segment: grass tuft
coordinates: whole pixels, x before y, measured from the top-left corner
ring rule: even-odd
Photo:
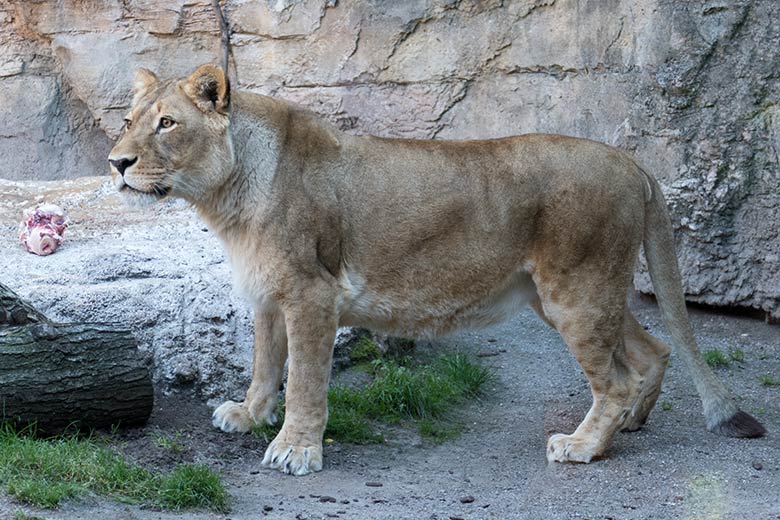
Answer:
[[[665,400],[661,402],[661,409],[665,411],[669,411],[672,410],[673,406],[671,402]]]
[[[228,496],[220,477],[209,468],[203,465],[181,464],[175,470],[161,478],[159,492],[159,502],[164,508],[177,510],[186,509],[211,509],[225,512],[228,508]]]
[[[708,350],[703,353],[704,358],[707,364],[711,367],[726,367],[730,365],[730,361],[723,353],[723,352],[717,349],[711,349],[713,350]]]
[[[349,356],[351,361],[356,364],[363,363],[367,363],[379,358],[382,356],[382,351],[378,345],[369,338],[364,336],[359,339],[349,352]]]
[[[183,465],[168,475],[159,475],[127,461],[92,439],[74,436],[37,439],[29,430],[17,431],[8,424],[0,428],[0,482],[11,496],[25,503],[44,508],[55,508],[65,499],[81,496],[91,492],[111,497],[120,501],[149,504],[171,509],[191,508],[205,508],[217,511],[227,511],[227,495],[218,475],[203,467]]]
[[[365,411],[365,404],[360,402],[360,391],[356,391],[343,386],[336,386],[329,391],[328,399],[329,407],[329,415],[325,435],[340,441],[356,444],[380,443],[384,441],[384,437],[374,431]]]
[[[762,386],[780,386],[780,378],[773,377],[769,374],[766,374],[759,377],[759,380]]]
[[[743,362],[745,358],[745,352],[740,349],[733,349],[729,354],[729,358],[731,361],[738,362]]]
[[[154,440],[156,445],[175,454],[181,454],[184,450],[184,445],[181,439],[181,433],[177,431],[173,437],[159,433],[154,434]]]
[[[430,364],[414,366],[411,362],[376,360],[371,364],[375,379],[363,388],[356,389],[340,386],[331,387],[328,395],[329,417],[325,435],[343,442],[362,444],[382,442],[385,438],[374,430],[375,423],[394,424],[409,422],[415,425],[423,436],[439,442],[455,436],[460,429],[453,416],[453,408],[467,400],[481,395],[485,385],[495,378],[491,371],[472,362],[463,354],[441,356]],[[275,427],[264,426],[253,429],[254,434],[268,440],[278,431],[281,421]]]

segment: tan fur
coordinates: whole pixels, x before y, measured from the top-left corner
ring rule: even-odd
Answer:
[[[267,451],[264,463],[298,475],[322,469],[321,439],[327,420],[327,395],[334,335],[339,325],[359,325],[406,336],[435,336],[501,321],[529,302],[549,324],[557,328],[589,378],[595,400],[591,410],[573,435],[552,435],[547,446],[550,461],[588,461],[603,454],[618,428],[636,429],[646,419],[659,393],[670,347],[648,335],[629,313],[625,302],[640,244],[672,252],[671,231],[648,229],[648,218],[665,211],[658,184],[621,151],[592,141],[553,135],[528,135],[495,140],[454,142],[380,139],[342,134],[293,104],[241,91],[232,95],[222,71],[207,64],[187,78],[160,83],[149,71],[140,72],[129,118],[132,122],[110,154],[113,161],[137,159],[122,176],[113,168],[116,186],[133,201],[175,196],[190,201],[223,242],[234,267],[237,284],[254,303],[256,313],[254,378],[243,403],[226,402],[214,412],[214,424],[226,431],[246,431],[255,423],[275,420],[273,410],[286,358],[289,364],[285,422]],[[659,254],[654,273],[669,288],[683,300],[676,268],[664,254]],[[717,390],[703,372],[694,374],[706,403]],[[674,308],[666,318],[687,325],[684,307]],[[722,410],[732,406],[726,393],[711,401]],[[693,337],[677,346],[696,357]],[[161,132],[160,119],[165,116],[177,123]]]

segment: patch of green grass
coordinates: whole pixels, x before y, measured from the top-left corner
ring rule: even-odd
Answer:
[[[384,437],[374,431],[363,406],[360,402],[361,390],[353,390],[343,386],[336,386],[330,390],[328,395],[329,415],[325,435],[340,441],[356,444],[380,443],[384,441]]]
[[[349,353],[350,360],[354,363],[366,363],[378,359],[382,356],[382,352],[378,345],[369,338],[364,336],[360,338],[352,348]]]
[[[348,397],[344,402],[370,419],[391,423],[403,420],[447,419],[453,407],[469,398],[478,396],[486,383],[492,380],[492,373],[485,368],[475,364],[462,354],[441,356],[430,364],[416,367],[410,366],[402,366],[394,362],[385,362],[377,365],[375,380],[364,389],[356,390],[343,389]]]
[[[92,492],[125,502],[150,504],[170,509],[204,508],[222,512],[228,510],[228,498],[219,476],[204,466],[182,465],[169,474],[157,474],[127,461],[92,439],[74,436],[40,439],[26,431],[18,432],[8,424],[0,427],[0,482],[11,496],[25,503],[44,508],[55,508],[64,500]]]
[[[330,389],[328,397],[329,417],[325,435],[339,441],[360,444],[382,442],[384,437],[374,431],[375,423],[396,424],[406,421],[416,425],[422,435],[436,441],[443,441],[457,434],[459,428],[452,412],[454,407],[481,394],[485,385],[494,378],[491,371],[470,361],[464,354],[443,355],[430,364],[414,366],[410,363],[401,364],[395,361],[375,360],[372,364],[374,380],[364,387],[357,389],[337,385]],[[252,433],[269,441],[281,426],[281,419],[275,427],[265,426],[255,428]]]
[[[219,511],[227,511],[229,498],[219,475],[206,466],[202,465],[182,464],[161,479],[158,494],[159,503],[165,508],[177,510],[186,509],[211,509]]]
[[[711,349],[713,350],[708,350],[703,353],[704,358],[707,364],[712,367],[726,367],[730,365],[730,361],[723,353],[723,352],[717,349]]]
[[[173,437],[159,433],[154,434],[154,438],[155,444],[159,447],[170,451],[175,454],[181,454],[184,450],[184,446],[181,440],[181,433],[177,431]]]
[[[745,358],[745,352],[740,349],[733,349],[729,354],[729,358],[731,361],[738,362],[743,362]]]
[[[759,377],[759,380],[762,386],[780,386],[780,378],[773,377],[769,374],[766,374]]]
[[[673,406],[671,402],[665,400],[661,402],[661,409],[665,411],[669,411],[672,410]]]

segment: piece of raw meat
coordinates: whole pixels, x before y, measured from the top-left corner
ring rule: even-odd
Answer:
[[[19,235],[20,240],[30,252],[42,256],[54,253],[61,243],[63,234],[68,225],[67,215],[63,209],[53,204],[45,204],[34,208],[30,208],[24,211],[24,221],[20,224]]]

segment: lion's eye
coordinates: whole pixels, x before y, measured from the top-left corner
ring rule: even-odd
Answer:
[[[176,124],[174,120],[169,117],[162,117],[159,122],[159,128],[163,129],[167,129],[171,128]]]
[[[131,128],[132,122],[130,119],[126,118],[124,120],[124,128],[125,130],[129,130]]]

